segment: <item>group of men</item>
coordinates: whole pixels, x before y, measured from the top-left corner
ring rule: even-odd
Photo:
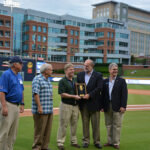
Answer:
[[[100,149],[103,147],[100,143],[100,111],[104,112],[105,118],[105,123],[107,130],[107,136],[108,142],[103,146],[110,146],[119,149],[120,141],[121,126],[124,113],[126,111],[127,101],[127,86],[125,80],[118,76],[118,65],[114,63],[109,65],[109,71],[110,75],[107,79],[103,79],[102,74],[94,70],[94,63],[91,59],[87,59],[84,64],[84,71],[77,74],[77,78],[74,77],[74,68],[73,64],[69,63],[64,66],[65,75],[59,82],[58,88],[58,92],[61,97],[61,102],[59,112],[59,126],[57,136],[57,146],[59,150],[63,150],[65,149],[64,145],[65,141],[67,128],[70,123],[70,138],[71,146],[78,148],[81,148],[77,141],[76,131],[78,122],[79,115],[80,111],[81,113],[83,132],[83,148],[88,148],[90,141],[90,121],[92,126],[93,141],[96,148]],[[22,79],[19,73],[21,71],[23,62],[18,56],[13,56],[10,61],[10,68],[2,74],[0,81],[0,150],[13,150],[13,145],[16,138],[18,122],[19,112],[19,104],[20,106],[20,112],[24,111],[23,89],[23,84]],[[34,124],[34,141],[32,146],[32,150],[50,150],[48,146],[50,142],[50,136],[52,124],[53,116],[53,96],[52,85],[49,79],[51,75],[53,70],[52,65],[48,64],[43,64],[40,69],[40,74],[36,76],[33,80],[32,85],[32,109]],[[86,92],[81,96],[77,94],[76,83],[86,84]]]

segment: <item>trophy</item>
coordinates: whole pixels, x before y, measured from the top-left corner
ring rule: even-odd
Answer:
[[[85,96],[85,94],[87,94],[86,84],[84,83],[75,83],[76,89],[76,94],[80,96],[81,97]]]

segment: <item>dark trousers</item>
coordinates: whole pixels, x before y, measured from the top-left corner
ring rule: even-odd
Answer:
[[[92,128],[93,138],[94,144],[99,144],[100,142],[100,111],[93,112],[89,112],[86,107],[87,106],[84,106],[81,111],[82,120],[83,130],[83,143],[85,143],[89,144],[90,142],[90,121],[91,119]]]
[[[52,126],[53,114],[41,114],[43,115],[38,114],[34,114],[33,116],[34,122],[34,141],[32,146],[32,150],[35,150],[48,149],[49,141],[50,143],[50,135]]]

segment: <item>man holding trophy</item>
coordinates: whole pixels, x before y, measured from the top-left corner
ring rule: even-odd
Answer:
[[[99,149],[103,147],[101,145],[100,142],[100,111],[102,107],[102,98],[101,93],[103,82],[102,74],[97,72],[93,70],[94,66],[94,62],[91,60],[89,59],[85,61],[84,66],[84,71],[79,73],[77,76],[77,81],[78,83],[76,85],[77,94],[82,98],[80,101],[80,108],[82,120],[83,130],[83,148],[88,148],[90,141],[90,133],[89,129],[90,119],[91,121],[93,133],[93,139],[95,147]]]

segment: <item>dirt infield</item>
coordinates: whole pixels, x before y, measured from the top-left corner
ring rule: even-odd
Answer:
[[[146,110],[150,110],[150,104],[145,104],[147,105],[128,105],[127,107],[127,111],[138,111],[143,110],[141,111]],[[20,113],[20,116],[23,117],[32,116],[31,109],[25,109],[24,113]],[[58,115],[59,113],[59,108],[54,108],[53,111],[54,111],[54,115]]]
[[[150,95],[150,90],[142,90],[132,89],[128,89],[128,93],[131,94],[144,95]]]

